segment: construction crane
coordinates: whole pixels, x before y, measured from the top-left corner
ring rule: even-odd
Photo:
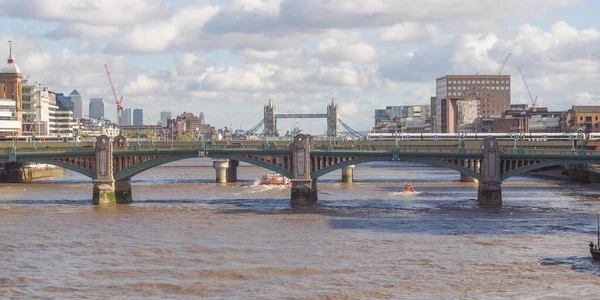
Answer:
[[[122,97],[118,98],[112,81],[109,70],[107,65],[105,64],[104,66],[106,70],[108,79],[110,84],[113,95],[117,108],[117,126],[120,126],[121,120],[121,113],[123,110],[123,105],[122,107],[123,99],[123,95]]]
[[[537,95],[535,99],[532,96],[530,92],[529,88],[527,84],[520,68],[518,67],[517,67],[523,80],[527,90],[530,98],[532,102],[532,106],[534,107],[538,107],[536,105],[537,99]]]
[[[508,60],[512,54],[513,53],[509,53],[501,67],[498,73],[498,75],[500,75]]]

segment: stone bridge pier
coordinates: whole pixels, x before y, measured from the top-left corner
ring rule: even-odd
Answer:
[[[487,206],[502,206],[502,199],[501,186],[502,182],[500,178],[500,149],[497,140],[493,138],[486,138],[484,142],[483,152],[482,173],[482,179],[479,183],[478,188],[478,201],[480,205]]]
[[[316,205],[318,199],[317,182],[311,178],[311,160],[310,151],[314,146],[314,142],[312,136],[308,135],[300,134],[295,137],[292,147],[293,162],[292,163],[292,181],[290,205],[293,207],[303,207]]]
[[[93,193],[92,204],[97,205],[108,204],[112,203],[123,204],[131,203],[132,198],[130,178],[121,179],[116,181],[113,174],[114,167],[113,164],[113,144],[109,137],[105,135],[97,137],[95,151],[95,176],[93,180]]]

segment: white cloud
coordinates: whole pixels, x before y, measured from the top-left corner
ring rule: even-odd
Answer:
[[[368,62],[374,60],[376,57],[376,51],[374,47],[369,44],[363,42],[359,42],[351,44],[340,44],[336,39],[328,39],[318,43],[316,46],[316,54],[324,58],[337,60],[359,62]]]

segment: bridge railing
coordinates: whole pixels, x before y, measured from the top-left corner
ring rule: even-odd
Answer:
[[[600,153],[596,150],[569,149],[514,149],[501,149],[501,152],[504,154],[529,155],[600,155]]]

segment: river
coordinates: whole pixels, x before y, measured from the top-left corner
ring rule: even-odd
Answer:
[[[479,208],[476,204],[477,190],[474,184],[457,182],[460,176],[454,171],[417,165],[393,165],[375,164],[355,167],[353,184],[340,183],[340,170],[319,179],[319,205],[315,209],[289,209],[289,187],[268,187],[255,184],[265,169],[243,165],[238,170],[239,183],[214,184],[215,173],[210,160],[192,159],[155,168],[132,178],[134,204],[127,205],[91,206],[92,185],[89,179],[68,170],[63,176],[26,184],[0,184],[0,299],[198,299],[523,299],[595,299],[600,289],[600,263],[591,262],[587,244],[596,239],[596,213],[600,207],[598,185],[525,177],[512,178],[503,184],[504,205],[501,209]],[[405,182],[412,183],[418,193],[410,195],[400,193]]]

